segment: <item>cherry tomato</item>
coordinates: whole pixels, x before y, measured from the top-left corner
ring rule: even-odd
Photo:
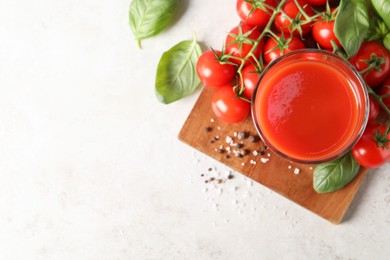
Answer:
[[[383,147],[384,146],[379,146],[375,139],[379,129],[379,133],[383,135],[387,128],[383,125],[376,124],[372,124],[368,125],[365,131],[360,139],[352,149],[352,154],[355,160],[362,166],[369,168],[373,168],[378,167],[390,160],[390,148]],[[388,133],[385,139],[390,140],[390,133]],[[387,147],[388,147],[389,143],[387,143]]]
[[[386,106],[390,109],[390,77],[388,77],[383,84],[379,92],[380,96],[389,95],[388,97],[384,97],[382,100]]]
[[[211,101],[212,109],[215,115],[220,119],[225,122],[230,123],[237,123],[245,119],[249,115],[250,111],[250,103],[238,97],[234,91],[232,86],[225,86],[215,90],[212,97]]]
[[[368,42],[364,42],[355,56],[350,59],[350,63],[359,71],[363,71],[369,66],[369,62],[372,55],[376,56],[380,60],[383,62],[382,65],[378,65],[379,70],[375,68],[368,72],[363,74],[363,77],[367,84],[372,87],[375,87],[381,84],[390,74],[390,54],[385,47],[378,43],[373,41]]]
[[[239,16],[244,23],[252,26],[265,27],[268,22],[270,18],[272,13],[271,9],[266,7],[265,5],[269,6],[276,7],[276,0],[255,1],[251,2],[244,0],[238,0],[236,5],[236,9]]]
[[[211,50],[207,50],[200,56],[197,62],[196,67],[197,75],[204,85],[211,87],[218,87],[223,86],[229,83],[234,78],[236,71],[236,66],[231,64],[226,63],[224,64],[219,61],[221,53],[221,51],[215,51],[215,53]]]
[[[312,28],[312,34],[315,40],[322,48],[329,49],[333,49],[333,47],[331,43],[332,39],[337,45],[337,46],[341,47],[341,45],[334,32],[334,21],[330,21],[328,22],[322,19],[314,23],[313,27]]]
[[[236,57],[243,58],[250,52],[255,42],[259,37],[261,33],[254,27],[242,24],[232,29],[227,36],[225,42],[225,49],[227,54],[230,54]],[[261,54],[264,43],[262,39],[254,51],[254,56],[258,58]],[[241,61],[233,58],[231,61],[241,65]],[[254,61],[252,57],[246,61],[246,65],[252,61],[253,63]]]
[[[317,6],[321,6],[325,5],[328,1],[329,0],[306,0],[306,3],[307,1],[310,5]]]
[[[311,23],[306,23],[306,20],[299,10],[294,0],[287,0],[287,2],[283,5],[282,9],[283,13],[280,13],[275,17],[274,24],[278,31],[287,33],[291,32],[296,35],[305,35],[310,31],[311,27]],[[311,7],[311,6],[307,4],[304,0],[298,0],[298,2],[303,9],[309,16],[313,16],[314,12]],[[290,20],[294,20],[291,22]]]
[[[253,94],[253,92],[258,83],[260,76],[260,72],[258,68],[253,64],[248,64],[242,69],[242,73],[243,83],[245,88],[243,94],[246,98],[251,99]]]
[[[380,112],[380,106],[376,99],[371,96],[369,98],[369,110],[368,123],[369,123],[375,120],[378,116]]]
[[[267,64],[284,54],[285,54],[294,50],[302,49],[305,47],[303,43],[300,39],[299,37],[292,35],[287,38],[287,39],[282,35],[280,34],[276,35],[280,38],[278,43],[274,38],[269,38],[266,42],[264,48],[263,54],[264,60]]]

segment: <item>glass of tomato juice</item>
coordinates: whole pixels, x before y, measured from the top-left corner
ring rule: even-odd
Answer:
[[[279,155],[293,162],[314,164],[334,160],[346,154],[360,138],[366,126],[369,112],[368,94],[363,80],[357,71],[346,61],[340,57],[327,51],[312,49],[304,49],[285,54],[268,65],[262,74],[252,97],[252,118],[259,134],[266,145]]]

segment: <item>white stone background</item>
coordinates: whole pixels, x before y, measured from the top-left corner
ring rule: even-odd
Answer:
[[[154,38],[143,41],[143,50],[137,49],[128,24],[128,12],[130,0],[33,0],[0,0],[0,254],[0,259],[8,260],[19,259],[214,259],[387,259],[390,252],[390,165],[370,171],[346,215],[344,222],[339,225],[333,225],[257,183],[253,183],[237,173],[234,179],[216,189],[206,185],[200,175],[212,167],[214,173],[225,174],[229,169],[177,140],[177,135],[196,100],[199,91],[190,97],[167,106],[159,103],[154,96],[154,82],[156,66],[162,53],[181,40],[191,39],[194,33],[205,46],[221,47],[227,31],[238,23],[234,0],[185,0],[180,17],[173,26]]]

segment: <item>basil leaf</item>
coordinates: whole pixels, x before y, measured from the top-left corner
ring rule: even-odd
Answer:
[[[371,0],[372,4],[374,8],[385,23],[388,28],[390,29],[390,1],[388,0]]]
[[[360,166],[354,159],[350,152],[342,157],[336,160],[330,162],[324,163],[317,165],[314,172],[313,185],[314,189],[319,193],[323,193],[332,192],[340,189],[351,182],[354,178],[358,172]]]
[[[174,17],[179,4],[179,0],[133,0],[130,5],[129,16],[130,26],[133,33],[137,41],[139,48],[141,40],[158,34],[168,26]]]
[[[388,51],[390,51],[390,32],[388,33],[387,33],[383,40],[383,44]]]
[[[365,0],[341,0],[340,3],[338,13],[335,22],[334,31],[341,44],[346,52],[348,57],[352,57],[356,54],[365,38],[369,28],[369,22],[368,9]]]
[[[194,92],[199,85],[200,81],[196,73],[196,63],[202,52],[199,44],[195,40],[191,41],[182,41],[163,54],[158,65],[155,85],[156,97],[163,103],[169,104],[170,103],[187,96]]]

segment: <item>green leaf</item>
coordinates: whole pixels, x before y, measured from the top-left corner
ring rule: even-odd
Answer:
[[[163,30],[170,24],[174,17],[179,4],[179,0],[133,0],[130,5],[129,16],[130,26],[133,33],[140,47],[140,40],[150,37],[155,36]]]
[[[369,27],[370,22],[369,18],[367,5],[365,0],[341,0],[340,3],[338,13],[335,22],[334,30],[336,35],[347,54],[348,57],[351,57],[355,55],[359,49],[362,43],[366,37]]]
[[[158,65],[155,85],[156,97],[163,103],[168,104],[187,96],[194,92],[199,85],[200,81],[196,73],[196,63],[202,52],[201,48],[195,39],[192,41],[182,41],[163,54]]]
[[[351,182],[354,178],[358,172],[360,166],[354,159],[350,152],[342,157],[336,160],[330,162],[324,163],[317,165],[314,172],[313,185],[314,189],[319,193],[323,193],[332,192],[340,189]]]
[[[388,51],[390,52],[390,32],[388,33],[387,33],[383,40],[383,44]]]
[[[388,29],[389,28],[390,30],[390,0],[371,0],[372,4],[374,8],[385,23]]]

